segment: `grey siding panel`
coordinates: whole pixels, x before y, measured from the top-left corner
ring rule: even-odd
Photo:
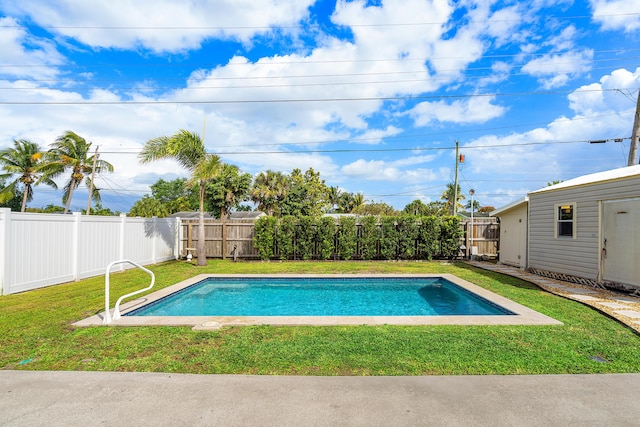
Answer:
[[[640,175],[629,178],[598,183],[530,194],[529,204],[530,210],[529,225],[530,229],[529,244],[529,267],[592,279],[596,279],[598,274],[600,225],[599,221],[600,209],[599,201],[640,197]],[[576,239],[555,238],[555,205],[576,202]]]

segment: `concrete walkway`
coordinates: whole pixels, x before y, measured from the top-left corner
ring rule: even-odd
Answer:
[[[88,372],[0,371],[0,426],[48,426],[132,425],[167,426],[495,426],[636,426],[640,417],[640,374],[610,375],[372,377],[311,377]]]
[[[571,299],[592,307],[612,317],[631,328],[640,333],[640,298],[607,290],[584,286],[564,281],[556,280],[536,275],[517,268],[488,262],[472,261],[467,261],[468,265],[516,277],[534,284],[551,293]]]

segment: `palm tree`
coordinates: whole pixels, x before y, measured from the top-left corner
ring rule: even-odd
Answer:
[[[288,192],[288,181],[286,176],[279,172],[268,170],[268,171],[259,173],[255,178],[253,187],[251,191],[251,200],[258,205],[258,209],[270,216],[274,215],[278,209],[279,203],[284,200]]]
[[[331,212],[335,212],[337,208],[339,211],[340,199],[342,192],[339,187],[334,186],[330,186],[328,191],[328,195],[327,197],[329,202],[331,206]]]
[[[359,207],[365,205],[366,201],[363,194],[361,193],[357,193],[353,195],[352,203],[352,207],[350,212],[351,212]]]
[[[445,190],[440,197],[440,199],[445,201],[447,211],[451,212],[452,216],[459,208],[461,209],[465,207],[459,202],[465,199],[465,197],[462,193],[459,185],[455,188],[455,183],[448,183]],[[454,206],[454,197],[455,199],[455,209]]]
[[[251,175],[247,173],[241,173],[239,169],[236,165],[223,164],[221,171],[220,188],[222,192],[222,203],[220,206],[220,216],[222,220],[226,220],[230,211],[237,203],[246,199],[247,193],[251,184]]]
[[[20,140],[14,140],[14,147],[0,151],[0,164],[7,173],[0,175],[3,181],[17,175],[19,176],[0,191],[0,203],[5,203],[11,200],[21,184],[23,187],[23,194],[21,208],[21,212],[25,211],[27,202],[32,200],[33,196],[33,185],[37,185],[42,182],[57,190],[57,184],[45,173],[48,165],[44,159],[44,155],[37,143],[22,139]]]
[[[206,184],[222,172],[223,164],[217,155],[207,153],[203,141],[200,136],[196,133],[185,130],[181,130],[172,136],[163,136],[148,140],[139,155],[139,160],[142,164],[162,159],[174,159],[184,168],[191,173],[191,179],[187,182],[191,185],[199,184],[199,218],[197,249],[198,257],[197,266],[206,266],[204,214],[204,205]]]
[[[100,173],[104,171],[112,172],[114,169],[113,165],[90,154],[91,142],[71,131],[67,131],[62,135],[58,137],[47,154],[49,158],[50,166],[53,170],[47,173],[51,177],[56,177],[68,170],[71,170],[70,180],[65,185],[62,201],[65,205],[65,215],[69,210],[74,191],[84,179],[87,187],[91,188],[95,188],[93,184],[92,175]],[[97,202],[101,201],[100,194],[98,189],[94,189],[91,193],[93,200]]]

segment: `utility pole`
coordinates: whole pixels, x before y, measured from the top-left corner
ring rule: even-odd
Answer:
[[[87,207],[86,211],[86,215],[90,215],[91,202],[93,189],[94,185],[93,186],[94,181],[96,166],[98,158],[98,152],[99,146],[96,146],[96,149],[94,155],[92,171],[89,191]]]
[[[456,144],[455,161],[455,173],[454,190],[453,207],[452,211],[454,216],[458,215],[457,214],[457,203],[458,193],[457,195],[458,187],[458,172],[459,150],[459,143],[456,139],[455,144]]]
[[[637,163],[638,141],[640,130],[640,90],[639,88],[635,114],[630,147],[628,161],[628,166],[632,166]]]

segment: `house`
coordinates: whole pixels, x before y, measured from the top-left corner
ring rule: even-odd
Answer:
[[[199,217],[199,212],[197,211],[181,211],[176,213],[175,213],[168,216],[170,218],[174,218],[178,217],[182,219],[198,219]],[[204,218],[207,219],[213,219],[213,218],[209,213],[205,212],[204,213]]]
[[[602,285],[619,289],[640,290],[640,164],[583,176],[531,192],[527,197],[496,210],[490,215],[499,217],[501,225],[499,262],[520,267],[541,275],[595,286]]]
[[[240,211],[234,212],[229,213],[228,220],[250,220],[254,221],[263,216],[266,216],[266,213],[259,211]]]

